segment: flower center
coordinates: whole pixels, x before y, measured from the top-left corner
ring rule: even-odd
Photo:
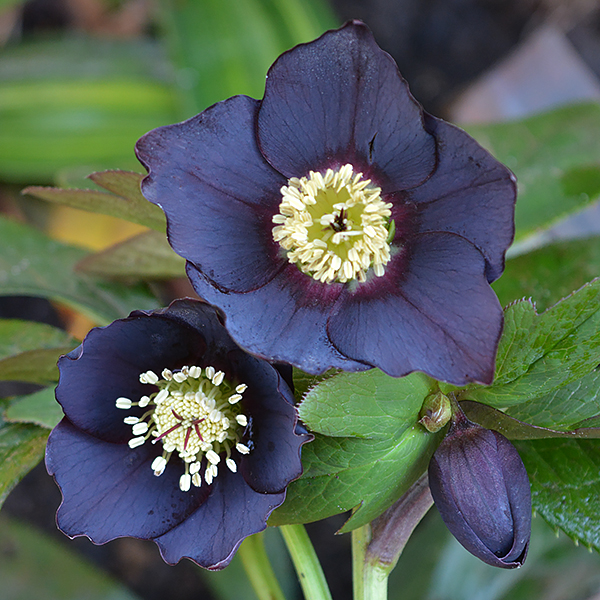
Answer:
[[[161,380],[152,370],[139,375],[140,382],[158,387],[158,391],[135,402],[123,397],[117,399],[116,407],[127,410],[133,406],[149,409],[140,417],[129,416],[124,419],[125,423],[132,426],[133,437],[128,443],[132,449],[140,446],[153,436],[152,444],[162,442],[163,454],[156,457],[151,466],[156,476],[161,476],[174,452],[184,461],[184,473],[180,478],[179,486],[182,491],[189,491],[192,484],[199,488],[202,483],[202,466],[204,479],[209,486],[218,474],[218,466],[224,456],[226,466],[233,472],[237,472],[237,463],[232,454],[234,448],[238,454],[249,454],[250,448],[240,442],[244,429],[248,424],[248,418],[243,414],[238,403],[247,387],[243,382],[234,388],[225,379],[225,374],[211,366],[205,368],[184,366],[178,371],[163,370]]]
[[[291,178],[281,190],[283,198],[279,208],[280,212],[273,217],[273,237],[287,252],[289,262],[297,264],[301,271],[324,283],[338,282],[343,283],[356,279],[361,282],[365,281],[367,271],[371,266],[376,276],[384,275],[384,267],[390,259],[390,239],[393,235],[393,222],[389,219],[392,205],[381,200],[381,188],[370,185],[372,180],[362,179],[362,173],[354,173],[352,165],[347,164],[336,171],[328,169],[324,175],[311,171],[309,178]]]

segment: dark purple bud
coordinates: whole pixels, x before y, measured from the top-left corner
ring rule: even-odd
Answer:
[[[531,499],[530,486],[526,470],[515,448],[503,435],[470,422],[461,411],[455,417],[448,434],[435,453],[429,465],[429,482],[432,496],[445,524],[458,541],[470,552],[488,564],[503,568],[515,568],[523,565],[528,549],[531,527]]]

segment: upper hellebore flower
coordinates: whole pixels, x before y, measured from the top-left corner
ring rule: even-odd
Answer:
[[[434,501],[448,529],[467,550],[488,564],[503,568],[521,567],[527,555],[531,531],[531,517],[532,511],[530,486],[527,473],[517,451],[507,438],[495,431],[486,429],[469,421],[459,408],[455,414],[449,431],[432,458],[429,467],[429,484]]]
[[[244,537],[265,529],[268,515],[284,501],[287,484],[301,474],[300,446],[311,438],[298,427],[292,392],[275,367],[242,351],[231,339],[211,306],[193,300],[175,301],[168,309],[147,313],[138,311],[101,329],[93,329],[79,347],[59,360],[60,381],[55,394],[66,416],[50,435],[45,463],[61,489],[64,498],[57,516],[59,528],[71,537],[85,535],[100,544],[121,536],[155,540],[166,562],[175,563],[186,556],[205,568],[220,569],[227,565]]]
[[[182,123],[155,129],[137,141],[137,156],[149,172],[142,185],[143,195],[166,212],[170,244],[188,261],[188,276],[200,296],[223,311],[229,332],[238,344],[255,354],[294,365],[312,374],[334,367],[354,372],[375,366],[396,377],[418,370],[459,385],[473,381],[492,382],[496,349],[502,326],[502,310],[489,284],[503,273],[505,252],[513,237],[516,188],[513,175],[464,132],[425,113],[412,97],[392,58],[378,47],[366,25],[356,21],[282,54],[269,70],[263,101],[237,95]]]

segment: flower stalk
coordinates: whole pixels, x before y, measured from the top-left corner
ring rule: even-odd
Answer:
[[[245,539],[239,549],[239,554],[248,578],[257,596],[258,600],[286,600],[283,592],[276,577],[266,551],[264,540],[264,532],[261,532]]]
[[[279,528],[294,564],[303,593],[306,600],[333,600],[321,566],[311,541],[303,525],[299,524],[281,526]]]
[[[352,532],[354,600],[387,600],[388,577],[395,566],[408,540],[418,524],[434,503],[430,493],[426,475],[424,475],[393,505],[374,521]]]

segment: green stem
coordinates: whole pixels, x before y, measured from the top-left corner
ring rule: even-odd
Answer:
[[[369,560],[369,554],[368,550],[372,537],[372,529],[370,523],[352,531],[353,586],[353,596],[354,600],[387,600],[387,580],[388,574],[385,569],[381,568],[377,561]]]
[[[287,547],[293,562],[306,600],[332,600],[332,598],[322,569],[309,537],[303,525],[298,524],[280,526],[279,528]]]
[[[263,533],[258,533],[245,539],[238,551],[242,561],[244,568],[252,586],[259,600],[286,600],[273,570],[265,549]]]
[[[357,529],[352,532],[354,600],[387,600],[388,579],[414,529],[432,505],[432,500],[427,482],[427,475],[424,475],[393,505],[374,521]]]

